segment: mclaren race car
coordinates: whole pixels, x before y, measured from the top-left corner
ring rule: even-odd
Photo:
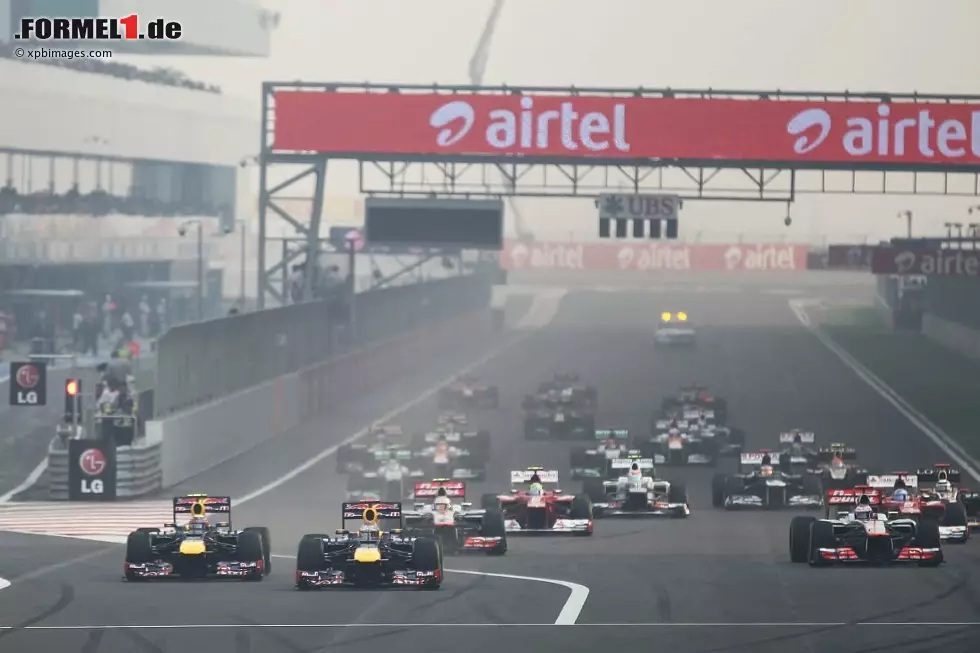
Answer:
[[[891,516],[879,511],[881,498],[878,491],[870,488],[854,488],[837,492],[845,493],[854,508],[840,510],[833,519],[817,519],[813,517],[795,517],[790,523],[790,556],[793,563],[808,563],[812,566],[827,566],[837,563],[862,563],[869,564],[913,563],[925,567],[937,567],[944,561],[939,528],[935,522]]]
[[[692,347],[697,345],[697,332],[687,313],[683,312],[663,312],[660,317],[660,321],[654,335],[654,345],[659,347],[668,346]]]
[[[654,460],[634,455],[611,461],[611,469],[617,474],[610,480],[590,479],[585,480],[584,490],[592,502],[594,517],[637,516],[657,516],[688,517],[690,511],[685,488],[680,484],[656,478]]]
[[[957,543],[967,542],[971,534],[965,505],[958,498],[958,492],[949,479],[959,479],[959,471],[941,463],[935,469],[925,469],[914,475],[903,472],[896,472],[890,475],[868,475],[867,485],[882,492],[882,510],[892,515],[931,521],[938,524],[943,541]]]
[[[301,590],[335,587],[364,587],[409,586],[425,589],[438,589],[444,579],[442,548],[436,538],[405,536],[401,527],[403,505],[399,502],[363,502],[347,502],[342,505],[342,528],[336,531],[334,537],[323,534],[308,534],[303,536],[299,544],[297,554],[296,587]],[[399,526],[388,532],[381,530],[379,523],[396,521]],[[362,524],[355,532],[345,529],[349,520],[359,520]]]
[[[483,495],[481,504],[484,509],[503,509],[507,534],[568,534],[588,536],[593,533],[592,505],[587,495],[567,495],[557,488],[559,472],[538,467],[530,467],[525,470],[511,471],[511,487],[510,493],[495,495],[491,494]],[[546,490],[545,485],[552,486]]]
[[[438,405],[442,409],[495,408],[499,407],[499,390],[497,386],[481,383],[477,378],[470,376],[462,376],[457,378],[449,385],[441,389],[438,396]]]
[[[445,477],[457,479],[483,479],[489,454],[489,431],[463,431],[444,426],[430,432],[417,434],[413,438],[413,461],[412,468],[421,468],[428,477]]]
[[[716,440],[712,437],[703,438],[701,430],[696,429],[686,420],[660,420],[655,422],[653,434],[644,439],[635,439],[633,445],[646,457],[650,458],[657,464],[703,465],[714,464],[718,456]]]
[[[855,450],[840,443],[833,443],[825,448],[819,448],[816,453],[814,466],[808,472],[820,477],[824,489],[842,488],[865,484],[868,476],[868,470],[855,463],[857,455]]]
[[[806,473],[796,474],[784,471],[773,463],[771,453],[763,451],[756,453],[742,453],[740,459],[741,468],[755,468],[745,473],[732,475],[716,474],[712,482],[712,502],[715,507],[722,507],[726,509],[757,508],[773,509],[790,507],[816,509],[824,504],[823,491],[818,477]]]
[[[128,535],[126,547],[125,578],[130,581],[172,577],[197,578],[236,578],[259,581],[270,572],[270,537],[268,529],[263,527],[250,527],[238,532],[231,527],[231,497],[192,494],[173,498],[173,522],[158,528],[140,528]]]
[[[715,424],[722,425],[727,424],[727,401],[708,392],[705,387],[695,384],[685,385],[681,386],[675,394],[664,398],[661,403],[661,409],[665,417],[671,417],[677,410],[699,408],[713,411]]]
[[[601,429],[595,431],[596,444],[573,448],[570,453],[570,467],[572,479],[583,479],[592,478],[605,479],[610,477],[610,464],[612,460],[624,457],[628,450],[630,440],[629,431],[622,429]]]
[[[472,504],[465,501],[465,483],[450,479],[435,479],[430,482],[419,482],[414,484],[414,508],[403,513],[406,533],[417,536],[436,537],[440,542],[445,553],[485,553],[493,555],[503,555],[507,549],[507,537],[503,513],[496,509],[472,510]]]

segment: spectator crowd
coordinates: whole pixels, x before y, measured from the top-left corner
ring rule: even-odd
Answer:
[[[141,81],[152,84],[182,88],[216,94],[221,94],[221,87],[214,85],[210,85],[190,79],[180,71],[166,68],[143,69],[133,65],[98,59],[83,58],[79,59],[69,59],[51,58],[27,60],[16,56],[14,52],[16,48],[12,44],[0,42],[0,57],[35,64],[54,66],[87,73],[98,74],[134,81]]]

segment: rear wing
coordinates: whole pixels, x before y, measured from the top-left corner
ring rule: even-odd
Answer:
[[[890,489],[895,487],[895,483],[900,479],[904,481],[906,486],[910,488],[917,488],[919,484],[919,480],[917,475],[896,474],[890,474],[888,475],[869,475],[866,482],[868,487],[882,489]]]
[[[819,448],[817,458],[819,462],[831,462],[835,457],[839,457],[842,461],[851,461],[856,460],[857,454],[855,449],[841,445],[832,445],[825,448]]]
[[[424,434],[424,441],[428,443],[433,443],[443,439],[447,442],[452,443],[457,443],[461,441],[462,437],[462,433],[458,431],[435,431]]]
[[[537,474],[542,484],[558,484],[558,474],[557,470],[530,469],[524,470],[515,470],[510,473],[512,485],[530,483],[533,475]]]
[[[413,453],[409,450],[402,449],[394,450],[382,449],[373,451],[374,459],[379,462],[385,462],[392,459],[403,461],[405,460],[409,460],[413,457]]]
[[[649,458],[618,458],[610,461],[610,469],[628,469],[635,463],[637,464],[640,470],[651,470],[655,468],[653,459]]]
[[[688,408],[683,410],[682,417],[685,420],[695,420],[700,418],[711,419],[715,418],[715,411],[712,409]]]
[[[871,505],[880,505],[882,498],[880,490],[871,487],[861,486],[847,489],[836,489],[828,490],[826,503],[829,505],[857,505],[863,495],[867,497]]]
[[[438,418],[438,423],[441,425],[451,425],[455,424],[459,425],[467,423],[467,418],[465,414],[457,413],[443,413]]]
[[[772,460],[773,454],[770,452],[748,452],[740,454],[740,464],[748,466],[761,466],[762,464],[763,458],[767,456]]]
[[[962,477],[960,470],[951,467],[947,465],[937,465],[931,469],[918,470],[916,473],[920,484],[934,484],[941,480],[946,480],[954,484],[960,483]]]
[[[671,420],[664,419],[662,420],[657,420],[654,425],[655,429],[665,431],[671,428],[677,428],[681,430],[687,429],[689,426],[687,419]]]
[[[382,502],[366,500],[355,502],[346,502],[342,504],[342,524],[345,528],[347,521],[357,519],[367,523],[376,523],[380,521],[402,521],[402,502]]]
[[[439,489],[444,489],[447,497],[465,499],[465,483],[461,481],[450,480],[446,479],[435,479],[430,482],[415,482],[413,496],[416,499],[437,497]]]
[[[784,432],[779,435],[779,440],[780,444],[793,443],[796,437],[800,436],[800,442],[806,444],[811,444],[815,442],[815,434],[812,432]]]
[[[195,518],[206,517],[210,515],[227,515],[226,521],[230,522],[231,506],[231,498],[227,496],[209,496],[201,494],[193,494],[173,497],[173,509],[174,523],[178,523],[178,516],[189,518]]]
[[[629,440],[629,431],[625,429],[600,429],[595,431],[595,440],[602,440],[613,439],[622,440]]]

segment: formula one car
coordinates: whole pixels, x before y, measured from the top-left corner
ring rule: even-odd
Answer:
[[[715,507],[722,507],[726,509],[755,508],[771,509],[791,507],[817,509],[825,503],[819,477],[807,474],[795,474],[783,471],[773,465],[771,453],[766,451],[755,453],[742,453],[740,459],[740,468],[755,467],[751,472],[732,475],[716,474],[712,482],[712,502]]]
[[[369,468],[363,471],[351,471],[348,480],[347,501],[369,500],[386,501],[400,501],[406,494],[406,483],[412,480],[424,478],[425,470],[418,459],[414,457],[413,452],[407,449],[383,449],[374,452],[377,467],[373,469]]]
[[[797,467],[814,467],[820,458],[818,450],[812,448],[816,438],[814,432],[797,429],[793,429],[779,434],[779,441],[781,448],[775,457],[782,468]]]
[[[857,457],[856,450],[840,443],[833,443],[825,448],[819,448],[816,453],[815,464],[808,472],[821,478],[823,489],[829,489],[850,487],[866,484],[868,475],[868,470],[854,463]]]
[[[465,501],[465,483],[450,479],[434,479],[430,482],[419,482],[414,484],[414,510],[402,512],[407,533],[417,536],[435,537],[440,540],[444,553],[464,553],[477,552],[503,556],[507,549],[507,541],[504,516],[500,510],[491,509],[471,510],[472,504]]]
[[[967,527],[972,530],[980,528],[980,494],[960,485],[962,476],[961,472],[944,463],[936,463],[932,469],[919,470],[916,475],[919,487],[930,487],[947,504],[955,502],[962,504],[966,517]]]
[[[547,438],[570,439],[584,439],[593,437],[595,430],[595,414],[590,410],[576,408],[574,403],[565,397],[556,401],[551,399],[542,400],[528,397],[523,404],[524,411],[524,434],[527,439]]]
[[[675,346],[692,347],[697,345],[697,331],[689,319],[688,314],[684,312],[673,313],[669,312],[662,312],[654,337],[654,346]]]
[[[402,449],[407,447],[408,443],[404,441],[402,428],[398,425],[376,424],[370,427],[364,437],[364,441],[345,444],[339,447],[336,454],[336,473],[344,474],[377,467],[375,452],[386,449]]]
[[[451,427],[441,427],[431,432],[418,434],[413,437],[413,468],[420,468],[424,470],[423,476],[462,479],[484,479],[489,452],[489,433],[485,431],[461,431]]]
[[[561,401],[578,409],[596,411],[598,399],[597,390],[594,386],[582,384],[578,374],[566,373],[556,373],[551,380],[540,383],[536,397],[541,400]]]
[[[425,589],[438,589],[444,579],[443,554],[439,541],[434,538],[404,536],[401,527],[403,505],[399,502],[385,502],[364,501],[342,503],[342,528],[337,530],[335,538],[324,534],[306,534],[300,541],[297,554],[296,587],[301,590],[350,586],[366,587],[409,586]],[[398,527],[386,532],[379,527],[379,521],[398,522]],[[361,520],[361,526],[355,533],[346,529],[348,520]]]
[[[441,409],[494,408],[499,407],[499,390],[497,386],[482,383],[474,376],[460,376],[450,384],[439,391],[438,404]]]
[[[857,507],[840,511],[834,519],[817,519],[813,517],[795,517],[790,523],[790,556],[793,563],[807,562],[812,566],[827,566],[837,563],[868,563],[873,564],[914,563],[922,567],[938,567],[944,560],[939,528],[934,522],[889,516],[879,511],[881,497],[877,490],[869,488],[854,488],[849,490],[836,490],[837,497]]]
[[[271,571],[269,530],[264,527],[252,527],[239,531],[231,529],[231,497],[192,494],[173,498],[173,522],[158,528],[140,528],[128,535],[125,562],[125,578],[130,581],[169,577],[210,578],[240,578],[244,580],[260,581]],[[219,514],[224,521],[212,523],[212,519]]]
[[[942,539],[947,542],[962,543],[969,539],[971,531],[965,505],[958,500],[958,495],[949,478],[959,479],[959,471],[940,463],[933,470],[925,469],[914,475],[899,471],[889,475],[868,475],[867,485],[883,492],[881,504],[883,510],[892,515],[936,522],[939,527]]]
[[[679,387],[676,394],[664,398],[661,403],[661,408],[665,417],[670,417],[676,410],[699,408],[713,411],[715,424],[722,425],[727,423],[728,412],[727,401],[708,392],[706,387],[694,384]]]
[[[611,467],[617,474],[616,478],[608,480],[586,479],[584,486],[585,493],[591,498],[595,518],[622,516],[669,516],[683,518],[690,514],[686,491],[683,485],[656,478],[654,461],[649,458],[642,458],[640,454],[631,454],[626,457],[611,461]]]
[[[537,467],[530,467],[525,470],[511,471],[511,489],[508,494],[484,494],[480,503],[484,509],[503,509],[507,534],[570,534],[588,536],[593,533],[592,505],[588,495],[573,496],[564,494],[556,487],[558,483],[558,472]],[[544,489],[545,483],[553,488]]]
[[[628,450],[629,440],[629,431],[622,429],[602,429],[594,431],[597,444],[573,448],[570,453],[570,467],[572,479],[598,478],[603,479],[610,477],[610,461],[623,457]]]
[[[694,430],[687,420],[659,420],[654,423],[653,434],[644,439],[635,439],[633,443],[645,457],[651,458],[656,464],[702,465],[715,463],[718,455],[716,442],[713,437],[703,438],[701,430]]]

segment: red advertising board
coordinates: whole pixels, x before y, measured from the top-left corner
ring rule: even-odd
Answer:
[[[980,104],[846,102],[550,95],[343,92],[331,91],[280,91],[275,94],[274,149],[342,154],[535,156],[548,158],[667,159],[794,162],[975,165],[980,162]]]
[[[537,242],[528,244],[508,240],[500,257],[501,267],[512,270],[623,270],[654,273],[660,271],[745,271],[778,272],[806,270],[807,246],[794,244],[671,244],[656,242],[610,243]]]
[[[931,249],[891,247],[879,247],[874,252],[871,269],[873,273],[956,277],[980,277],[980,250]]]

